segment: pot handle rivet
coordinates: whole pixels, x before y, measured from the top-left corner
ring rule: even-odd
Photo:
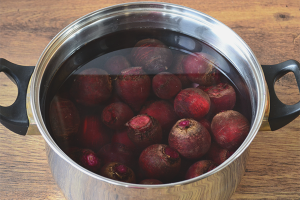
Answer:
[[[4,107],[0,106],[0,123],[10,130],[16,133],[21,135],[25,135],[27,131],[29,125],[29,121],[27,115],[26,104],[26,100],[27,90],[30,79],[35,67],[33,66],[23,66],[17,65],[8,61],[4,59],[0,58],[0,72],[4,72],[17,86],[18,90],[18,95],[14,103],[8,107]]]

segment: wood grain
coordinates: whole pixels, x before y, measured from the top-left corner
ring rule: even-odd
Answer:
[[[261,64],[275,64],[290,59],[300,60],[300,0],[240,0],[224,1],[220,0],[202,1],[188,0],[184,1],[170,0],[168,2],[190,7],[205,13],[219,20],[231,28],[242,37],[252,50]],[[28,0],[1,0],[0,7],[0,57],[21,65],[35,65],[44,48],[59,31],[73,21],[82,16],[98,9],[125,2],[120,0],[89,0],[85,1],[75,0],[46,0],[42,1]],[[272,132],[259,132],[251,145],[251,151],[246,172],[232,199],[300,199],[300,116],[297,119],[279,130]],[[0,125],[0,199],[65,199],[52,178],[45,154],[44,141],[42,136],[18,136]],[[288,73],[275,84],[277,94],[283,102],[290,104],[300,101],[300,95],[293,74]],[[0,73],[0,104],[6,106],[10,105],[16,97],[16,88],[4,75]]]

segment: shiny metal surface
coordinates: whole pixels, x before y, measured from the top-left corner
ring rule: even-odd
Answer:
[[[32,114],[38,128],[45,140],[49,164],[54,178],[67,199],[195,199],[228,199],[232,195],[242,176],[245,169],[245,165],[248,155],[248,148],[261,126],[266,112],[268,112],[268,93],[262,70],[257,60],[252,52],[242,39],[226,26],[211,17],[192,9],[172,4],[153,2],[141,2],[137,3],[131,3],[114,6],[96,11],[75,21],[64,29],[51,41],[42,54],[37,64],[31,80],[29,97]],[[238,150],[227,160],[215,169],[201,176],[185,181],[162,185],[149,185],[129,184],[108,179],[95,174],[79,166],[63,153],[52,139],[45,125],[43,117],[42,99],[47,91],[49,83],[57,71],[61,63],[75,51],[90,41],[115,31],[127,30],[133,28],[161,28],[176,31],[196,38],[215,48],[234,65],[245,81],[249,89],[252,109],[252,120],[250,133]],[[233,81],[240,87],[239,80],[234,80],[236,76],[229,69],[221,68],[227,74],[231,74]]]

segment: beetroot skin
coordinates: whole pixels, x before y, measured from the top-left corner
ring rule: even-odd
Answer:
[[[161,127],[159,123],[156,119],[149,115],[145,114],[141,114],[134,117],[126,124],[128,127],[128,131],[127,133],[130,140],[137,146],[141,149],[143,149],[153,144],[160,143],[161,143],[162,139],[162,131]]]
[[[224,149],[220,147],[214,142],[213,142],[206,156],[207,156],[208,159],[213,161],[216,165],[220,165],[221,164],[231,156],[234,152],[226,149]]]
[[[132,51],[131,54],[132,61],[134,66],[142,66],[145,71],[151,73],[156,74],[160,72],[167,71],[170,66],[171,66],[173,57],[172,52],[171,50],[166,47],[163,43],[158,40],[154,39],[146,39],[139,41],[135,46]]]
[[[78,139],[80,143],[83,148],[89,148],[93,150],[94,151],[98,151],[101,147],[110,142],[111,134],[111,133],[104,125],[101,121],[100,117],[96,115],[88,115],[90,116],[85,116],[79,132],[78,133]]]
[[[232,110],[234,108],[236,100],[236,94],[234,88],[230,85],[226,83],[220,83],[217,85],[211,86],[203,89],[203,91],[207,93],[210,98],[211,101],[212,111],[215,115],[216,114],[222,111],[228,110]]]
[[[130,150],[134,152],[135,152],[137,147],[136,146],[129,138],[127,133],[128,129],[123,129],[125,130],[116,131],[112,138],[112,143],[119,143],[124,145]]]
[[[139,111],[147,99],[150,93],[151,87],[151,81],[148,75],[147,76],[141,67],[134,67],[123,70],[121,73],[117,78],[115,85],[116,91],[123,101],[129,105],[135,112]]]
[[[192,83],[188,78],[183,69],[183,62],[187,55],[183,54],[178,54],[180,55],[176,55],[174,63],[173,63],[174,65],[172,69],[172,73],[177,76],[180,80],[182,84],[182,88],[186,88],[191,87]]]
[[[110,104],[106,107],[104,109],[101,116],[102,122],[107,126],[112,129],[118,130],[126,128],[125,127],[125,123],[129,121],[133,116],[134,118],[134,114],[133,112],[129,106],[121,102],[116,102],[118,103],[114,103]]]
[[[174,97],[180,90],[181,92],[182,85],[180,79],[176,76],[175,75],[168,72],[162,72],[160,73],[155,75],[152,80],[152,88],[156,96],[162,99],[170,99]]]
[[[182,119],[178,121],[177,122],[170,131],[168,141],[170,146],[175,149],[179,152],[182,157],[189,159],[197,159],[201,158],[204,154],[206,154],[210,147],[211,143],[211,137],[207,129],[202,125],[198,122],[192,119]]]
[[[240,113],[236,111],[230,110],[222,112],[219,113],[212,119],[211,128],[215,141],[223,148],[230,150],[233,150],[239,147],[247,136],[250,130],[250,125],[247,119]]]
[[[52,130],[52,131],[54,138],[59,139],[68,139],[77,133],[79,128],[80,120],[79,114],[77,109],[73,103],[69,100],[61,97],[55,96],[51,102],[49,112],[49,119]]]
[[[192,118],[196,120],[199,120],[205,116],[209,111],[211,103],[210,100],[209,96],[202,90],[198,88],[188,88],[183,90],[175,97],[174,104],[174,109],[178,116],[182,118]]]
[[[215,163],[213,161],[207,160],[201,160],[192,165],[188,170],[185,176],[186,181],[188,179],[190,179],[199,176],[210,171],[216,167]]]
[[[130,64],[124,56],[119,55],[109,58],[106,62],[104,68],[110,75],[118,75],[122,72],[121,71],[130,67]]]
[[[90,68],[84,70],[77,75],[75,77],[72,85],[70,89],[70,95],[74,98],[76,102],[86,106],[95,106],[99,104],[103,103],[109,99],[111,95],[112,90],[112,86],[110,78],[107,72],[103,70],[96,68]]]
[[[216,66],[215,59],[209,55],[205,53],[200,52],[200,53],[191,54],[187,56],[183,62],[183,68],[188,77],[192,82],[197,83],[201,85],[209,86],[219,82],[220,80],[220,74],[219,70],[214,66]]]
[[[100,175],[111,179],[129,183],[136,183],[136,178],[134,172],[128,167],[127,166],[120,163],[114,162],[112,162],[105,165],[101,168]]]
[[[146,177],[149,178],[153,179],[157,179],[168,182],[168,181],[172,181],[176,176],[180,169],[181,161],[181,159],[179,153],[174,149],[164,144],[154,144],[144,149],[139,158],[139,165],[145,174]]]

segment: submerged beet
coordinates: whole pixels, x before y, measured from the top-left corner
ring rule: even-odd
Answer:
[[[104,69],[111,75],[118,75],[122,72],[121,71],[130,67],[130,63],[127,61],[126,57],[125,57],[121,55],[115,55],[117,56],[113,56],[107,60],[104,66]]]
[[[115,84],[116,91],[123,101],[129,105],[135,112],[139,111],[147,99],[150,93],[151,87],[151,81],[148,75],[147,76],[141,67],[133,67],[124,70],[120,73],[122,74],[117,77]]]
[[[214,162],[209,160],[201,160],[192,165],[188,170],[185,176],[185,179],[190,179],[201,175],[210,171],[216,167],[216,166]]]
[[[222,112],[221,112],[216,115],[212,120],[211,124],[211,128],[215,141],[222,147],[229,150],[233,150],[239,147],[247,136],[250,130],[250,125],[247,119],[240,113],[236,111],[230,110]]]
[[[145,184],[152,185],[159,184],[163,184],[160,180],[154,179],[145,179],[139,182],[141,183],[138,184]]]
[[[128,131],[127,133],[130,140],[137,146],[141,149],[143,149],[153,144],[160,143],[161,143],[162,139],[162,131],[161,127],[159,123],[156,119],[149,115],[145,114],[141,114],[134,117],[126,124],[128,127]]]
[[[182,85],[180,79],[176,76],[175,75],[168,72],[162,72],[160,73],[155,75],[152,80],[152,88],[156,96],[162,99],[170,99],[174,97],[180,90],[181,92]]]
[[[197,159],[201,158],[204,154],[206,154],[210,147],[211,141],[211,137],[207,129],[202,125],[198,122],[192,119],[181,119],[174,125],[170,132],[168,140],[170,146],[175,149],[179,152],[182,157],[189,159]]]
[[[180,169],[181,161],[181,159],[178,152],[174,149],[164,144],[154,144],[144,149],[140,156],[139,161],[139,165],[145,174],[146,177],[149,178],[153,179],[157,179],[168,182],[169,181],[173,181]]]
[[[112,138],[112,143],[119,143],[124,145],[130,150],[134,152],[136,152],[137,148],[135,144],[130,140],[127,133],[128,129],[126,129],[122,130],[116,131]]]
[[[136,181],[135,175],[132,169],[123,164],[115,162],[112,162],[105,165],[101,168],[100,175],[101,175],[108,178],[124,182],[131,183],[135,183]]]
[[[192,83],[193,82],[189,80],[187,74],[184,72],[183,67],[183,62],[187,55],[183,54],[178,54],[180,55],[176,55],[173,65],[174,65],[172,69],[172,73],[177,76],[180,80],[182,84],[182,88],[186,88],[191,87]]]
[[[77,75],[75,77],[71,87],[70,92],[71,96],[74,98],[76,102],[86,106],[95,106],[99,104],[103,103],[109,99],[111,95],[112,91],[112,86],[110,78],[107,72],[103,70],[96,68],[90,68],[84,70]]]
[[[160,72],[167,71],[170,66],[171,66],[172,62],[173,54],[172,56],[172,51],[166,47],[163,43],[158,40],[154,39],[145,39],[140,41],[135,45],[135,46],[132,51],[131,54],[132,61],[134,66],[142,66],[145,71],[151,73],[155,74]]]

